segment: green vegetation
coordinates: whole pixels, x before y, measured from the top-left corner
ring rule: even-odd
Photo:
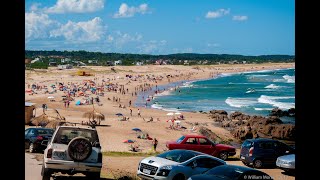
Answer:
[[[154,151],[148,152],[123,152],[109,151],[105,151],[107,152],[103,152],[103,156],[107,156],[120,157],[124,157],[137,156],[141,157],[148,156],[154,156],[159,154],[162,152],[152,152]]]
[[[48,63],[42,62],[36,62],[34,63],[33,63],[27,66],[30,68],[37,69],[48,69]]]
[[[88,52],[83,50],[77,51],[37,51],[25,50],[25,58],[34,59],[32,58],[40,57],[43,63],[55,62],[58,64],[62,64],[61,61],[62,58],[69,58],[73,61],[80,61],[86,63],[90,60],[96,60],[98,64],[89,64],[92,65],[100,65],[105,66],[110,65],[110,63],[118,60],[122,60],[122,64],[127,66],[134,65],[138,62],[142,62],[144,64],[152,64],[159,60],[165,61],[166,64],[181,65],[188,64],[186,65],[209,64],[223,64],[230,63],[234,64],[245,63],[261,63],[272,62],[276,63],[285,62],[295,62],[295,56],[289,55],[271,55],[249,56],[226,54],[207,54],[185,53],[162,55],[136,54],[105,53],[99,52]]]

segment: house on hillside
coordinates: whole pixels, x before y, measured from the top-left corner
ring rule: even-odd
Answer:
[[[138,66],[142,66],[143,64],[143,62],[136,62],[137,67]]]
[[[58,69],[60,70],[67,69],[71,69],[74,67],[70,64],[65,64],[67,65],[58,65]]]
[[[36,57],[38,58],[35,58],[35,59],[30,62],[33,63],[40,61],[40,58]]]
[[[88,63],[91,64],[97,64],[99,62],[96,60],[88,60]]]
[[[69,58],[62,58],[61,61],[61,63],[67,63],[71,62],[71,59]]]
[[[25,102],[25,124],[30,124],[32,118],[35,117],[36,109],[34,105],[35,105],[35,103]]]
[[[121,65],[122,64],[122,60],[118,60],[114,62],[115,67],[117,65]]]

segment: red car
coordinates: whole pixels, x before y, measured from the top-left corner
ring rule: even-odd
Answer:
[[[184,149],[197,151],[205,153],[219,158],[223,160],[227,160],[228,156],[232,156],[236,154],[236,149],[235,147],[223,144],[216,144],[208,139],[207,137],[200,135],[184,135],[179,138],[179,139],[175,141],[167,142],[166,146],[169,150],[178,149]]]

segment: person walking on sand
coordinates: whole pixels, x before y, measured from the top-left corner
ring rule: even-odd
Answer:
[[[138,111],[138,117],[141,117],[141,113],[139,108]]]
[[[132,117],[132,109],[130,109],[130,114]]]
[[[154,137],[153,143],[153,147],[154,151],[156,151],[157,143],[158,145],[158,140],[155,138]]]

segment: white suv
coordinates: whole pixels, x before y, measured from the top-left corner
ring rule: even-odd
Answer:
[[[51,175],[58,172],[65,174],[73,175],[77,173],[81,173],[85,175],[90,179],[100,179],[100,174],[102,166],[102,154],[97,131],[93,128],[87,128],[71,126],[59,126],[54,133],[45,150],[44,151],[44,160],[41,173],[43,180],[45,179],[49,180]]]

